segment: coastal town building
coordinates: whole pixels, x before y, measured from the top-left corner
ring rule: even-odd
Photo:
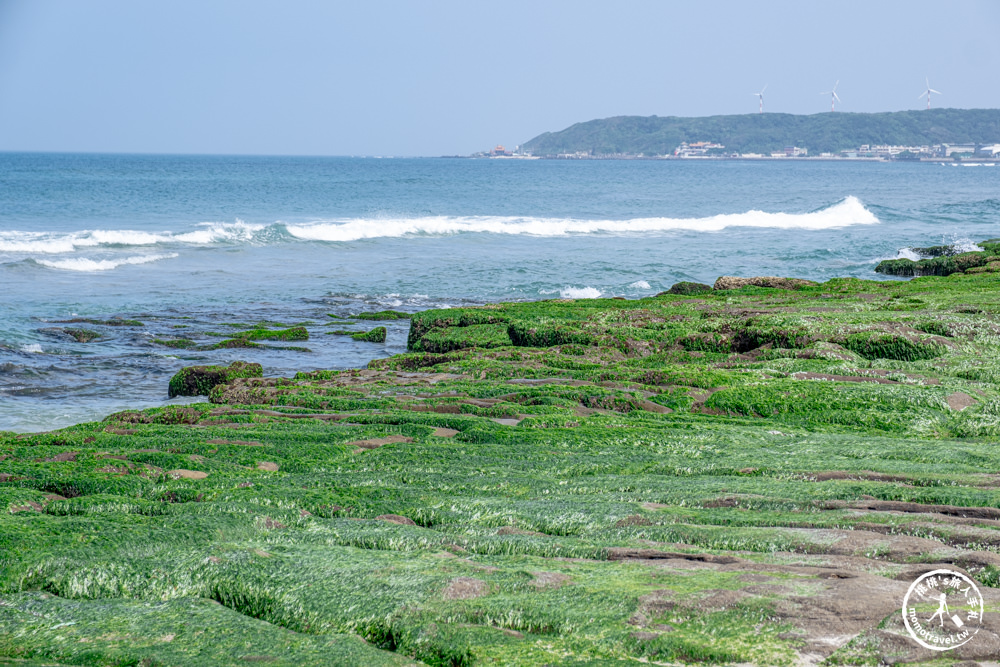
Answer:
[[[945,159],[976,162],[1000,160],[1000,142],[988,143],[975,143],[920,145],[863,144],[855,148],[841,150],[836,153],[822,152],[814,157],[821,159],[850,159],[876,161],[932,161]],[[724,159],[769,159],[809,158],[809,148],[786,144],[782,149],[766,153],[726,151],[724,144],[708,141],[683,142],[669,154],[600,153],[594,150],[569,152],[547,157],[561,159],[672,159],[681,158]],[[483,158],[536,159],[541,158],[517,145],[512,151],[499,143],[494,148],[470,156]]]
[[[940,157],[951,157],[955,154],[963,154],[974,155],[977,151],[977,145],[973,143],[963,143],[961,144],[941,144],[939,154]]]
[[[709,155],[713,151],[722,151],[725,147],[724,145],[706,141],[690,143],[683,142],[674,150],[674,155],[678,157],[704,157]]]

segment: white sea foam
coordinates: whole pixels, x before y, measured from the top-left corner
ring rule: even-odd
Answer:
[[[950,240],[943,238],[940,244],[950,246],[955,254],[969,252],[982,252],[984,249],[967,237],[960,237],[954,234]],[[913,249],[908,247],[899,249],[896,256],[882,257],[874,259],[869,263],[876,263],[886,260],[908,259],[914,261],[918,261],[928,257],[918,253]]]
[[[23,345],[20,349],[21,351],[27,353],[42,353],[43,350],[40,344],[34,343]]]
[[[65,253],[74,251],[77,247],[69,235],[54,237],[48,234],[40,233],[10,231],[12,232],[0,232],[0,252],[25,253]]]
[[[75,258],[60,260],[36,260],[38,264],[56,269],[86,272],[90,272],[111,270],[124,265],[133,265],[149,263],[164,259],[176,258],[179,254],[173,253],[154,255],[136,256],[117,259],[95,260],[84,258]]]
[[[951,243],[956,252],[960,253],[969,252],[982,252],[984,249],[967,237],[953,237]]]
[[[211,222],[198,224],[198,230],[178,233],[167,231],[157,233],[134,230],[84,230],[70,233],[9,231],[0,232],[0,252],[54,254],[64,254],[73,252],[81,248],[90,248],[104,246],[147,246],[165,244],[205,245],[230,242],[250,242],[255,233],[264,229],[264,225],[249,224],[237,219],[234,223]]]
[[[444,235],[462,233],[486,233],[551,237],[579,234],[644,234],[677,230],[715,232],[730,227],[745,227],[819,230],[859,224],[875,224],[880,221],[856,197],[850,196],[839,203],[824,209],[808,213],[771,213],[755,210],[737,214],[725,214],[702,218],[641,218],[626,220],[584,220],[568,218],[504,217],[497,216],[463,217],[432,216],[417,218],[361,219],[319,222],[301,225],[286,225],[287,232],[298,239],[333,242],[350,242],[364,239],[413,235]]]
[[[265,228],[265,225],[247,223],[238,219],[233,223],[199,223],[200,230],[173,235],[172,240],[192,244],[208,244],[224,242],[248,242],[252,240],[255,233]]]
[[[643,280],[639,280],[630,284],[628,287],[638,289],[651,289],[650,285],[647,281]]]
[[[674,231],[715,232],[732,227],[820,230],[859,224],[875,224],[880,221],[856,197],[850,196],[835,205],[809,213],[775,213],[753,210],[743,213],[697,218],[640,218],[625,220],[585,220],[581,219],[497,216],[435,216],[404,218],[363,218],[313,222],[305,224],[251,224],[238,219],[234,222],[206,222],[189,231],[151,231],[102,229],[65,232],[0,231],[0,252],[32,254],[69,254],[85,248],[106,247],[199,245],[279,242],[288,235],[304,241],[349,242],[367,239],[420,235],[437,236],[465,233],[484,233],[546,237],[593,234],[652,234]]]
[[[600,290],[590,287],[579,288],[568,286],[559,290],[560,297],[566,299],[590,299],[600,297],[602,293]]]

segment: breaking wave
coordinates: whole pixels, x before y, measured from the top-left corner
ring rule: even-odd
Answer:
[[[179,257],[176,253],[167,254],[136,256],[117,259],[96,260],[85,258],[74,258],[59,260],[35,260],[36,263],[50,268],[74,271],[91,272],[111,270],[124,265],[134,265],[150,263],[164,259],[169,259]]]
[[[950,239],[942,238],[940,245],[948,247],[948,251],[943,254],[952,255],[970,252],[980,252],[984,249],[974,241],[967,237],[961,237],[957,235],[952,235]],[[887,256],[881,257],[871,260],[871,263],[877,263],[884,260],[889,260],[908,259],[913,261],[917,261],[931,257],[932,255],[920,254],[916,249],[909,247],[903,247],[898,250],[896,256]]]
[[[230,223],[202,223],[186,231],[93,230],[55,232],[0,231],[0,253],[31,255],[63,255],[94,248],[104,249],[159,246],[172,249],[184,246],[239,245],[271,245],[296,241],[344,243],[368,239],[416,236],[441,236],[468,233],[554,237],[595,234],[613,235],[650,234],[677,231],[715,232],[734,227],[820,230],[862,224],[878,224],[880,220],[855,197],[850,196],[834,205],[807,213],[766,212],[757,210],[698,218],[673,218],[665,217],[619,220],[502,216],[439,216],[326,220],[297,224],[277,222],[269,225],[251,224],[240,220]],[[76,270],[105,270],[105,262],[81,262],[90,268]],[[70,262],[58,261],[46,265],[59,264],[58,268],[70,268]]]
[[[264,229],[265,225],[251,225],[238,220],[233,223],[203,223],[198,225],[199,229],[182,233],[162,232],[157,233],[133,230],[86,230],[68,233],[46,232],[0,231],[0,252],[17,253],[59,254],[70,253],[82,248],[144,246],[176,244],[206,245],[220,243],[248,242],[253,240],[254,234]]]
[[[589,286],[581,287],[567,286],[561,289],[546,290],[540,289],[538,294],[547,295],[558,293],[562,299],[588,299],[599,298],[602,294],[601,290]]]
[[[486,216],[478,217],[454,217],[436,216],[416,218],[359,219],[336,222],[320,222],[301,225],[287,225],[286,230],[293,237],[304,240],[334,242],[347,242],[365,239],[414,235],[444,235],[462,233],[485,233],[550,237],[589,234],[645,234],[669,231],[717,232],[730,227],[746,227],[820,230],[859,224],[875,224],[880,221],[856,197],[850,196],[835,205],[809,213],[771,213],[755,210],[737,214],[725,214],[701,218],[642,218],[626,220],[594,220],[551,218]]]

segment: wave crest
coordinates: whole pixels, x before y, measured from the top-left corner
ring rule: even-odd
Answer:
[[[0,232],[0,252],[50,254],[64,254],[73,252],[81,248],[143,246],[177,244],[206,245],[218,243],[251,242],[258,231],[265,229],[264,225],[249,224],[237,219],[235,223],[200,223],[195,231],[177,233],[171,232],[151,232],[132,230],[85,230],[67,233],[11,231]]]
[[[62,260],[35,260],[38,264],[55,269],[86,272],[91,272],[111,270],[124,265],[134,265],[150,263],[164,259],[178,258],[178,253],[136,256],[118,259],[96,260],[85,258],[74,258]]]
[[[820,230],[860,224],[878,224],[880,220],[855,197],[849,196],[834,205],[808,213],[763,212],[759,210],[697,218],[673,218],[665,217],[612,220],[503,216],[439,216],[326,220],[297,224],[277,222],[269,225],[247,223],[238,219],[233,223],[207,222],[185,231],[91,230],[59,232],[0,231],[0,253],[56,255],[72,253],[85,248],[110,248],[164,246],[168,248],[196,245],[236,244],[273,245],[296,240],[318,242],[351,242],[368,239],[416,236],[442,236],[466,233],[476,233],[549,237],[596,234],[613,235],[646,235],[678,231],[717,232],[727,228],[766,228]]]
[[[731,227],[745,227],[820,230],[859,224],[877,224],[880,220],[855,197],[850,196],[835,205],[809,213],[771,213],[755,210],[737,214],[724,214],[701,218],[641,218],[626,220],[592,220],[552,218],[484,216],[460,217],[434,216],[415,218],[364,219],[319,222],[300,225],[286,225],[287,232],[295,238],[312,241],[345,242],[376,238],[421,235],[437,236],[464,233],[484,233],[549,237],[589,234],[644,234],[672,231],[716,232]]]

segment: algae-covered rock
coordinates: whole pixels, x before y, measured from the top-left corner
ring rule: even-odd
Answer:
[[[227,339],[209,346],[205,346],[199,349],[211,350],[220,349],[235,349],[258,348],[262,346],[246,338],[241,337],[239,338]]]
[[[100,333],[92,330],[80,328],[65,328],[63,331],[74,338],[78,343],[86,343],[101,337]]]
[[[376,327],[367,332],[361,332],[350,335],[354,340],[361,341],[379,343],[383,343],[386,341],[387,333],[387,328],[383,326],[381,327]]]
[[[986,253],[980,252],[967,252],[956,255],[952,258],[958,270],[963,271],[973,268],[986,265],[991,258]]]
[[[820,289],[705,291],[694,297],[634,300],[578,299],[431,311],[414,316],[417,342],[464,345],[447,353],[416,352],[372,361],[366,369],[318,370],[288,378],[240,377],[212,388],[209,402],[135,410],[50,433],[0,432],[0,539],[6,571],[0,615],[0,656],[65,664],[293,664],[297,666],[437,664],[536,664],[580,656],[669,664],[877,664],[924,659],[901,629],[897,606],[916,577],[945,562],[975,577],[990,605],[1000,580],[995,524],[1000,515],[1000,325],[999,277],[958,275],[910,281],[830,279]],[[961,660],[989,659],[1000,654],[1000,635],[986,622]],[[506,335],[522,345],[484,348]],[[828,643],[832,626],[850,642]]]
[[[714,286],[714,290],[728,290],[737,289],[747,286],[751,286],[780,289],[798,289],[809,286],[814,286],[819,283],[803,279],[768,276],[760,276],[748,278],[729,276],[723,276],[718,278]]]
[[[482,308],[449,308],[451,309],[432,310],[413,314],[407,341],[408,349],[418,351],[418,341],[427,333],[433,329],[448,327],[466,327],[474,325],[506,323],[509,319],[506,314]]]
[[[383,321],[405,319],[409,319],[411,314],[399,311],[389,310],[382,310],[384,311],[372,312],[364,312],[353,315],[352,318],[355,319]]]
[[[285,329],[268,329],[259,327],[244,331],[239,332],[233,337],[249,340],[268,340],[291,341],[303,341],[309,338],[307,329],[302,326],[296,326]]]
[[[168,393],[169,397],[208,395],[212,388],[218,385],[227,383],[237,378],[259,377],[263,375],[261,364],[237,361],[227,366],[196,366],[186,367],[177,372],[170,380]]]
[[[875,272],[887,275],[904,276],[912,276],[917,275],[917,262],[911,259],[905,258],[891,260],[883,260],[875,267]]]
[[[947,350],[944,346],[932,341],[913,340],[898,334],[879,331],[865,331],[847,336],[842,343],[843,347],[869,360],[882,359],[890,359],[902,361],[913,361],[941,356]]]
[[[510,346],[513,344],[509,335],[507,324],[483,324],[464,327],[449,327],[434,329],[423,336],[413,350],[435,353],[445,353],[453,350],[477,347],[482,348],[494,348]]]
[[[875,271],[882,274],[908,277],[913,276],[947,276],[960,271],[953,256],[941,256],[915,261],[909,259],[885,260],[877,265]]]
[[[712,286],[705,284],[694,282],[680,282],[675,284],[668,290],[657,295],[695,295],[713,291]]]
[[[106,326],[140,327],[144,326],[143,322],[132,319],[126,319],[119,317],[114,317],[109,319],[81,318],[74,318],[67,320],[61,320],[60,323],[83,323],[95,325]]]
[[[1000,240],[990,239],[977,244],[982,250],[966,251],[955,245],[912,248],[912,250],[923,258],[916,261],[906,258],[881,261],[874,271],[882,274],[908,277],[913,276],[946,276],[963,272],[980,273],[976,269],[997,260],[1000,253]]]
[[[923,258],[930,258],[942,256],[952,256],[960,253],[961,251],[954,245],[938,245],[940,246],[920,247],[915,247],[908,249],[910,250]]]
[[[966,274],[989,273],[993,273],[1000,272],[1000,261],[992,261],[987,264],[970,268],[965,271]]]
[[[594,341],[593,336],[571,325],[556,321],[541,319],[530,321],[512,321],[508,327],[508,334],[513,344],[517,346],[528,347],[541,347],[545,348],[560,345],[568,344],[591,345]]]

